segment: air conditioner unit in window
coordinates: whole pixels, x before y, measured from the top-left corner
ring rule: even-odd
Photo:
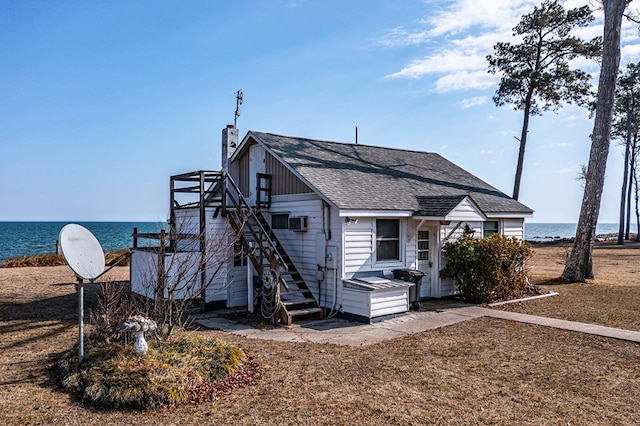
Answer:
[[[306,216],[292,216],[294,217],[289,217],[289,229],[298,232],[306,232],[307,230],[307,221],[308,217]]]

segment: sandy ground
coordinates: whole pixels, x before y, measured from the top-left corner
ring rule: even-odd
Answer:
[[[241,388],[213,403],[144,412],[99,411],[86,406],[60,389],[56,364],[60,354],[69,349],[77,339],[77,301],[74,276],[67,267],[0,269],[0,424],[243,424],[348,424],[353,425],[430,424],[462,425],[475,424],[549,424],[640,425],[640,345],[633,343],[487,318],[474,320],[365,347],[357,347],[251,340],[214,331],[200,332],[238,345],[264,369],[264,376],[257,385]],[[532,281],[560,293],[558,297],[510,305],[506,309],[640,330],[640,245],[617,246],[600,244],[594,257],[597,279],[587,284],[556,284],[567,248],[560,246],[537,247],[531,266]],[[116,268],[108,274],[112,280],[127,280],[129,268]],[[86,294],[87,310],[94,303],[98,285],[89,285]]]

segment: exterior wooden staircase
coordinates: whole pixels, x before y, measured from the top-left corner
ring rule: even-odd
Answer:
[[[174,220],[176,210],[186,208],[199,208],[200,232],[199,237],[203,240],[205,233],[207,208],[214,208],[214,218],[221,214],[226,217],[245,253],[260,277],[262,282],[261,311],[263,316],[275,322],[281,322],[291,326],[294,319],[307,317],[322,318],[322,311],[300,272],[259,210],[249,205],[232,179],[226,172],[198,171],[171,177],[171,215]],[[179,193],[198,194],[198,199],[185,204],[178,204],[176,197]],[[182,235],[183,238],[194,238],[194,235]],[[201,241],[201,249],[204,249],[204,241]]]

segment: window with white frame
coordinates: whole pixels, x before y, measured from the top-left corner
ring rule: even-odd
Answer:
[[[486,221],[485,223],[484,221],[483,232],[483,238],[487,238],[494,234],[497,234],[499,231],[499,225],[498,221]]]
[[[376,261],[400,261],[400,219],[376,219]]]
[[[418,232],[418,250],[417,252],[418,256],[418,260],[423,261],[430,261],[429,244],[429,230],[423,230]]]

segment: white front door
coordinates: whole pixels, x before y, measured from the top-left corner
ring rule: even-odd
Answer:
[[[238,267],[229,267],[226,278],[227,292],[227,306],[228,308],[248,305],[248,290],[244,266]]]
[[[417,249],[417,269],[425,273],[421,283],[420,298],[433,297],[438,297],[431,285],[436,282],[437,278],[434,274],[437,274],[437,267],[436,263],[437,255],[436,251],[437,245],[437,227],[427,226],[418,230]]]

